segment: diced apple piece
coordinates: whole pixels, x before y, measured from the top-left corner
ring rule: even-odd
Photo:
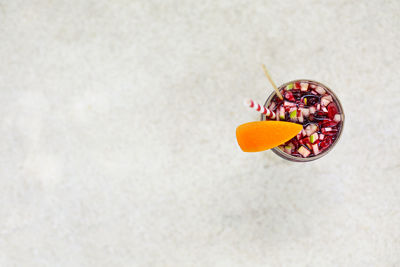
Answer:
[[[310,114],[314,114],[316,112],[316,108],[313,106],[309,108]]]
[[[302,137],[303,136],[306,136],[306,130],[305,132],[304,127],[301,132]]]
[[[300,83],[296,82],[294,84],[294,89],[300,89]]]
[[[287,101],[284,101],[284,102],[283,106],[286,107],[295,107],[296,105],[296,103]]]
[[[316,124],[312,124],[308,125],[305,129],[307,136],[310,136],[317,131],[318,127]]]
[[[281,106],[279,112],[280,114],[279,115],[280,119],[284,120],[285,118],[285,110],[283,106]]]
[[[301,111],[304,117],[308,117],[310,113],[310,109],[308,108],[302,108]]]
[[[321,99],[321,103],[323,106],[327,106],[329,103],[333,101],[332,96],[330,95],[326,95],[328,96],[323,96]]]
[[[324,105],[321,109],[322,111],[327,113],[328,111],[328,110]]]
[[[302,112],[300,112],[300,116],[298,116],[298,120],[301,124],[302,123],[304,122],[304,118]]]
[[[304,82],[300,83],[301,91],[307,91],[308,89],[309,84],[307,83],[302,83]]]
[[[299,153],[304,157],[308,157],[311,152],[306,148],[304,146],[300,146],[299,150],[298,148],[298,153]]]
[[[321,110],[321,105],[319,104],[317,104],[316,108],[317,110]]]
[[[293,84],[291,84],[293,83],[289,84],[286,86],[286,90],[288,91],[293,89]]]
[[[316,91],[312,90],[311,93],[315,95],[319,95],[318,94]]]
[[[339,114],[335,114],[334,119],[334,121],[338,122],[341,121],[341,115]]]
[[[318,134],[317,133],[313,133],[310,137],[310,141],[311,143],[315,143],[318,139]]]
[[[302,136],[300,133],[299,134],[298,133],[296,137],[298,141],[299,140],[300,140]]]
[[[320,135],[319,133],[319,139],[322,140],[324,139],[325,135],[321,133]]]
[[[317,86],[315,90],[315,91],[321,95],[324,95],[326,92],[326,90],[320,86]]]
[[[289,154],[291,154],[292,148],[289,146],[285,146],[284,149],[285,152]]]
[[[313,144],[312,147],[314,154],[314,155],[318,155],[319,153],[319,151],[318,144]]]
[[[297,121],[297,109],[295,108],[291,108],[289,112],[289,116],[292,121]]]
[[[316,132],[318,128],[319,127],[315,124],[311,124],[307,126],[306,129],[307,136],[309,136]],[[307,130],[308,127],[308,132]]]
[[[311,87],[309,88],[315,89],[317,87],[315,86],[317,85],[313,84],[308,85]]]

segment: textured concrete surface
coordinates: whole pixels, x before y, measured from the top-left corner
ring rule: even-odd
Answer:
[[[122,1],[50,1],[0,1],[0,266],[400,266],[400,116],[399,64],[400,60],[400,1],[394,1]],[[298,78],[310,78],[329,85],[341,99],[346,113],[345,132],[336,148],[324,158],[307,164],[292,163],[280,159],[271,152],[247,154],[240,151],[235,140],[235,127],[242,123],[258,119],[258,115],[246,110],[241,103],[245,96],[263,102],[272,90],[261,69],[260,63],[266,63],[277,84]]]

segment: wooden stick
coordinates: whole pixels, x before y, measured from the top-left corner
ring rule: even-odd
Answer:
[[[278,96],[282,101],[283,99],[283,97],[279,91],[277,87],[270,76],[267,70],[265,65],[263,63],[262,65],[263,69],[266,76],[272,85]]]

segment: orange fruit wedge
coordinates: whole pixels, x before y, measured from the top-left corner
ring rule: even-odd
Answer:
[[[236,130],[236,135],[238,143],[241,149],[245,152],[257,152],[266,150],[281,145],[295,136],[303,129],[303,125],[284,121],[254,121],[256,122],[251,122],[240,125]]]

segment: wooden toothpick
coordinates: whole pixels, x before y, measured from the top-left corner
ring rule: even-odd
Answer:
[[[283,99],[283,97],[279,91],[277,87],[270,76],[267,70],[265,65],[263,63],[262,65],[263,69],[266,76],[272,85],[278,96],[282,101]]]

